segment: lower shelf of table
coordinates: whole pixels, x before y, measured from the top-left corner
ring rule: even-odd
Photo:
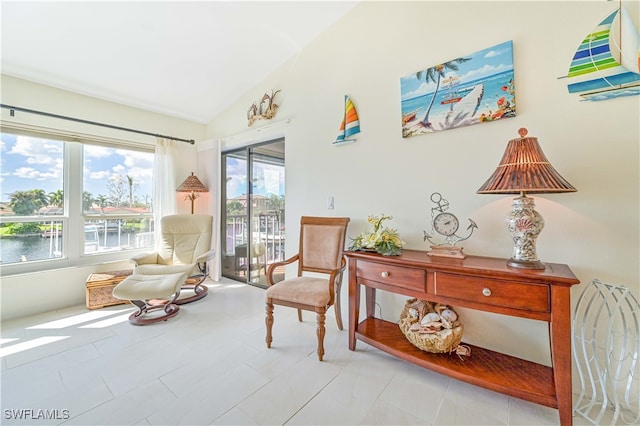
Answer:
[[[358,324],[355,335],[357,339],[397,357],[423,367],[468,383],[518,398],[554,408],[558,408],[552,368],[497,352],[471,345],[471,356],[461,358],[454,354],[439,354],[426,352],[418,348],[408,341],[397,324],[375,318],[368,318]]]

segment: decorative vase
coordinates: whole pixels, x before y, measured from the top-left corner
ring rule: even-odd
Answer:
[[[534,199],[524,195],[513,199],[513,207],[510,215],[506,218],[505,223],[514,243],[512,256],[507,263],[509,266],[533,269],[544,269],[544,264],[538,260],[536,250],[536,240],[544,225],[544,221],[542,217],[535,209],[535,204]]]

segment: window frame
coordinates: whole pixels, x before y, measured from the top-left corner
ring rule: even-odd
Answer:
[[[153,207],[148,215],[133,214],[115,215],[85,214],[82,207],[84,162],[83,149],[85,145],[94,145],[152,153],[155,153],[155,146],[120,140],[113,140],[96,136],[82,137],[54,131],[50,132],[27,130],[2,124],[1,132],[11,134],[28,136],[59,141],[63,143],[63,184],[64,206],[62,215],[41,216],[37,215],[23,216],[2,216],[2,222],[6,223],[41,222],[50,218],[55,221],[63,222],[63,256],[59,258],[35,260],[26,262],[4,264],[0,264],[0,276],[6,276],[73,267],[88,266],[127,260],[136,254],[153,251],[154,247],[99,253],[84,253],[84,228],[85,220],[105,219],[110,220],[145,217],[153,218]]]

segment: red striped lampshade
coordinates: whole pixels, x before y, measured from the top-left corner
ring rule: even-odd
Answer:
[[[477,194],[550,193],[577,192],[577,190],[558,173],[545,156],[535,137],[526,137],[527,129],[519,129],[520,138],[510,140],[501,161],[494,172],[484,184],[478,189]]]

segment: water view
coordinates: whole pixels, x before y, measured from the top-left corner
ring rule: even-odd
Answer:
[[[2,144],[2,152],[10,161],[3,163],[2,193],[0,197],[0,262],[5,265],[71,256],[154,246],[151,235],[147,233],[152,230],[151,198],[154,155],[153,151],[63,141],[55,138],[45,138],[1,132],[0,137]],[[82,225],[86,225],[84,231],[84,242],[78,232],[82,233]],[[71,211],[69,205],[81,206],[81,211],[76,207]],[[70,170],[68,177],[62,170]],[[63,188],[74,188],[64,192]],[[72,154],[65,157],[65,151]],[[66,180],[74,181],[72,186]]]
[[[62,257],[64,243],[61,231],[56,236],[55,232],[49,237],[50,233],[0,239],[0,263],[7,264],[30,261],[53,259]],[[94,225],[86,225],[85,231],[84,254],[100,253],[146,247],[153,247],[153,232],[140,232],[136,233],[123,231],[107,232],[105,238],[105,232]]]

